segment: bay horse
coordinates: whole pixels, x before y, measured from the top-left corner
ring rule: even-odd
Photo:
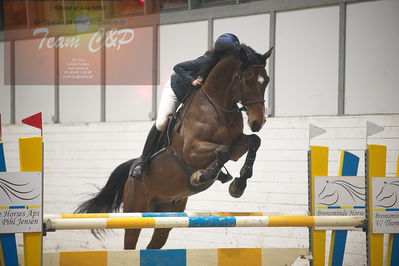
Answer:
[[[130,160],[118,166],[112,173],[105,186],[92,198],[80,205],[76,211],[78,213],[86,213],[113,212],[118,211],[123,202],[123,212],[183,212],[189,196],[207,189],[215,182],[222,167],[229,160],[236,161],[247,152],[247,156],[244,165],[240,171],[240,177],[234,179],[229,188],[230,194],[234,197],[241,197],[246,187],[248,178],[252,177],[252,168],[261,140],[256,134],[247,135],[243,134],[243,117],[241,111],[246,111],[248,116],[248,124],[252,132],[258,132],[266,121],[265,116],[264,95],[269,78],[265,69],[266,61],[271,56],[272,48],[261,56],[247,45],[233,45],[214,52],[210,61],[208,74],[202,87],[194,92],[181,109],[181,114],[176,122],[171,135],[171,142],[169,146],[150,160],[144,174],[144,182],[128,176],[134,160]],[[155,229],[147,249],[160,249],[165,244],[171,229]],[[135,249],[141,229],[125,229],[124,249]],[[238,102],[242,107],[238,108]]]

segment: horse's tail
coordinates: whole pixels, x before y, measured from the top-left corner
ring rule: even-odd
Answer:
[[[94,194],[92,198],[82,203],[75,211],[75,213],[109,213],[118,211],[123,201],[123,197],[124,187],[127,179],[129,175],[129,171],[132,164],[135,159],[132,159],[121,164],[112,172],[105,186],[96,194]],[[97,233],[99,232],[92,230],[93,234],[98,238]]]

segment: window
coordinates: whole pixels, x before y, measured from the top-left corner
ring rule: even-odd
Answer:
[[[4,14],[3,9],[4,11],[3,5],[3,1],[0,1],[0,30],[4,30]]]
[[[186,0],[161,0],[161,9],[171,9],[184,8],[188,6],[188,1]]]
[[[236,1],[234,0],[200,0],[201,4],[204,5],[216,5],[227,4],[236,3]]]
[[[112,1],[112,6],[110,6],[112,9],[112,17],[116,17],[123,16],[138,14],[136,15],[144,14],[144,0],[135,0],[121,1],[117,0],[119,1]]]
[[[29,25],[35,27],[43,27],[43,26],[64,24],[63,5],[63,1],[35,1],[29,0],[27,1],[29,13]]]
[[[3,9],[4,23],[4,29],[8,29],[25,28],[28,26],[27,15],[27,3],[24,1],[2,1],[4,10]]]

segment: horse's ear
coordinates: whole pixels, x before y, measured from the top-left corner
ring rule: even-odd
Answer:
[[[266,53],[262,55],[262,57],[265,61],[265,63],[267,59],[271,56],[272,52],[272,51],[274,47],[271,47]]]
[[[243,47],[241,47],[240,50],[240,58],[243,63],[245,63],[248,59],[248,57]]]

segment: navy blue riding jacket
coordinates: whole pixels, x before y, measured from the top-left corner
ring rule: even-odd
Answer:
[[[171,86],[175,94],[180,102],[182,102],[186,95],[193,89],[192,82],[200,75],[199,71],[200,71],[202,65],[207,61],[208,57],[206,56],[201,56],[193,60],[183,62],[176,65],[174,67],[175,74],[172,75],[171,80]]]

